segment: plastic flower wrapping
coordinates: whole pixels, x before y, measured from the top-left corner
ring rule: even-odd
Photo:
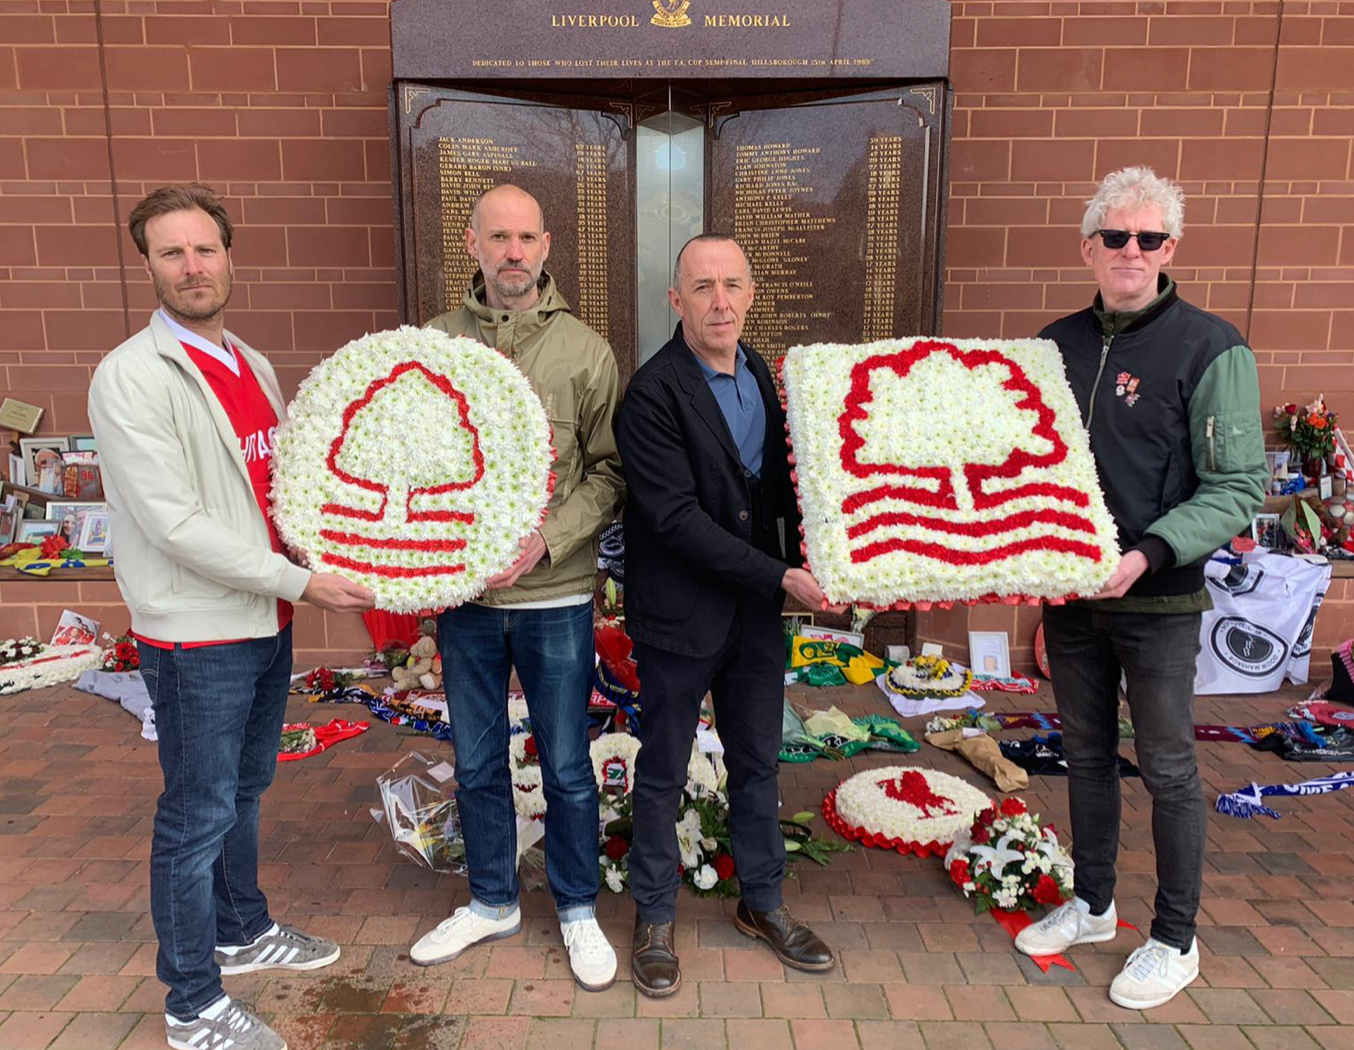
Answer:
[[[301,386],[277,435],[272,496],[279,536],[315,570],[339,572],[374,589],[377,607],[398,613],[458,605],[481,594],[487,579],[509,567],[519,555],[519,541],[542,522],[553,485],[550,427],[542,404],[521,372],[502,355],[472,340],[405,326],[354,340],[315,367]]]
[[[781,365],[807,562],[831,603],[859,603],[876,608],[950,602],[1056,600],[1098,592],[1118,563],[1117,529],[1105,505],[1085,429],[1055,344],[1044,340],[946,340],[917,338],[858,345],[821,344],[791,348]]]
[[[957,835],[943,863],[956,887],[967,897],[973,897],[978,914],[993,908],[1020,910],[1061,903],[1073,894],[1073,862],[1051,826],[1040,826],[1038,814],[1031,814],[1021,798],[1008,798],[979,812],[971,827]]]

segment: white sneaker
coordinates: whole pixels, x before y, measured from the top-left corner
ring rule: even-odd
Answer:
[[[508,914],[500,918],[486,918],[471,911],[469,907],[463,906],[416,942],[410,950],[411,961],[420,966],[429,966],[456,959],[468,948],[478,943],[506,938],[519,933],[521,922],[520,908],[516,907]]]
[[[571,969],[576,982],[585,990],[597,992],[607,989],[614,983],[617,967],[617,958],[614,950],[600,928],[595,918],[590,917],[561,924],[561,933],[569,953]]]
[[[1196,939],[1186,953],[1151,938],[1129,956],[1121,972],[1114,979],[1110,987],[1109,996],[1114,1003],[1125,1008],[1143,1010],[1163,1005],[1199,976],[1199,956]]]
[[[1087,904],[1079,898],[1075,898],[1051,912],[1037,923],[1032,924],[1020,932],[1015,939],[1016,948],[1027,955],[1038,956],[1056,955],[1077,944],[1102,942],[1113,939],[1117,932],[1117,914],[1113,902],[1102,916],[1092,916]]]

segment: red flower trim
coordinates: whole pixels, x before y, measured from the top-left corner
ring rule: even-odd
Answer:
[[[881,833],[870,831],[864,827],[848,825],[838,814],[835,807],[836,788],[824,798],[822,810],[826,823],[835,831],[850,841],[857,841],[864,845],[877,848],[894,850],[904,855],[913,854],[922,858],[934,855],[942,857],[953,843],[932,841],[925,843],[889,837]]]
[[[324,563],[351,570],[391,578],[408,578],[458,574],[466,571],[465,564],[410,567],[383,565],[359,561],[335,554],[327,552],[321,555],[321,559]]]
[[[895,537],[852,550],[850,556],[853,563],[859,564],[895,550],[901,550],[934,558],[955,565],[983,565],[1030,550],[1053,550],[1085,557],[1093,561],[1101,561],[1104,552],[1098,547],[1081,542],[1054,536],[1046,537],[1034,537],[982,551],[970,551],[956,550],[932,543]],[[1002,600],[1008,604],[1019,604],[1021,596],[1004,596]]]
[[[1020,512],[1005,518],[968,522],[912,514],[901,511],[880,513],[849,527],[845,533],[851,540],[887,525],[915,525],[943,532],[975,537],[1001,534],[1013,529],[1027,527],[1037,522],[1053,524],[1072,530],[1095,534],[1094,525],[1084,517],[1052,509],[1042,509]]]
[[[369,537],[354,533],[340,532],[330,529],[322,529],[319,534],[322,539],[343,545],[407,551],[448,552],[457,551],[465,548],[467,543],[466,539],[434,540],[409,540]]]

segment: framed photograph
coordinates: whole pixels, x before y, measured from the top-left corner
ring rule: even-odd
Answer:
[[[96,643],[99,635],[100,622],[68,609],[64,610],[52,637],[50,644],[54,646],[61,645],[87,645]]]
[[[976,676],[1007,678],[1011,673],[1008,637],[1004,631],[994,632],[968,632],[969,646],[970,668]]]
[[[28,484],[24,457],[17,453],[9,453],[8,460],[8,471],[10,484],[24,486]]]
[[[0,547],[13,542],[18,530],[18,526],[21,519],[23,509],[19,502],[15,501],[7,505],[0,506]]]
[[[61,493],[64,480],[61,453],[69,451],[69,439],[65,436],[46,435],[19,439],[20,450],[24,463],[28,486],[50,493]]]
[[[1255,516],[1252,522],[1251,531],[1252,538],[1261,546],[1271,550],[1284,550],[1284,534],[1280,521],[1280,515],[1275,513],[1262,513]]]
[[[49,537],[57,534],[60,527],[60,522],[43,519],[24,519],[19,522],[18,533],[15,540],[22,543],[40,544]]]
[[[95,438],[92,434],[74,434],[69,437],[71,451],[83,452],[97,452],[97,442]]]
[[[107,504],[102,502],[64,501],[52,500],[47,505],[47,519],[57,523],[56,534],[62,536],[70,546],[77,547],[87,516],[92,513],[107,513]]]
[[[74,544],[81,551],[87,553],[102,553],[108,545],[109,537],[109,514],[105,512],[91,511],[85,516],[78,543]]]

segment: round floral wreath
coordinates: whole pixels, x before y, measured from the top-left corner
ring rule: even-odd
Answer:
[[[39,688],[77,679],[84,671],[99,668],[103,658],[102,650],[95,644],[47,646],[29,639],[17,641],[9,639],[0,644],[0,651],[23,654],[0,665],[0,694],[9,694],[32,688]],[[36,654],[31,650],[35,644],[37,648]]]
[[[374,589],[378,608],[399,612],[458,605],[482,593],[487,579],[510,566],[519,554],[519,541],[541,523],[553,486],[553,450],[545,411],[524,375],[506,358],[473,340],[408,326],[355,339],[315,367],[299,389],[276,439],[273,510],[280,537],[314,569],[340,572]]]
[[[943,854],[959,832],[971,825],[976,815],[991,804],[987,796],[961,779],[933,770],[891,766],[868,770],[846,779],[824,799],[823,811],[827,824],[847,839],[878,848],[893,849],[903,854],[914,853],[920,857]]]
[[[590,754],[596,782],[600,789],[604,789],[613,783],[612,774],[618,767],[624,775],[621,785],[622,794],[627,795],[633,793],[636,757],[641,745],[638,738],[627,733],[613,732],[600,735],[590,744]]]

